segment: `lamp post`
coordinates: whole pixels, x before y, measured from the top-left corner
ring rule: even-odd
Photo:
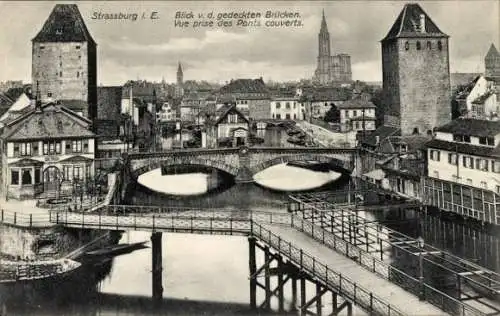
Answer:
[[[423,258],[424,252],[423,254],[425,243],[424,245],[424,240],[420,235],[417,240],[419,249],[419,285],[420,283],[419,300],[422,300],[421,301],[425,300],[425,288],[424,283]]]

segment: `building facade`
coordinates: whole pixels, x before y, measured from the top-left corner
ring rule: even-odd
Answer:
[[[232,104],[227,104],[218,109],[216,116],[213,120],[206,122],[206,147],[213,148],[223,146],[235,147],[240,146],[247,145],[248,143],[250,127],[250,122],[247,116],[238,109],[234,103]]]
[[[71,195],[77,185],[81,187],[87,187],[91,185],[94,175],[95,142],[96,136],[90,129],[91,121],[60,105],[50,103],[43,106],[39,103],[31,111],[7,123],[1,130],[0,138],[1,154],[1,190],[3,198],[26,199],[31,199],[44,192],[48,194],[57,192],[60,194]]]
[[[56,4],[52,12],[40,31],[32,40],[32,88],[34,92],[37,84],[42,102],[55,100],[72,100],[65,104],[72,110],[93,121],[97,115],[97,45],[90,34],[76,4]]]
[[[331,55],[331,49],[330,36],[327,25],[325,16],[323,11],[320,31],[318,37],[318,48],[317,67],[314,76],[313,81],[323,85],[334,83],[348,83],[352,81],[351,58],[348,54],[343,54]]]
[[[280,97],[273,97],[270,102],[271,112],[271,118],[279,120],[303,120],[305,112],[305,106],[297,97],[293,96],[287,97],[284,96]]]
[[[428,166],[428,177],[493,191],[500,194],[500,122],[496,121],[461,118],[453,121],[436,129],[436,135],[434,139],[427,144]]]
[[[364,96],[361,96],[356,98],[342,103],[337,106],[340,112],[340,125],[342,130],[365,131],[372,131],[376,129],[375,123],[376,119],[376,106]]]
[[[238,104],[239,108],[248,108],[250,118],[256,120],[267,119],[271,119],[270,103],[271,99],[270,94],[262,78],[257,79],[241,79],[231,80],[231,82],[220,89],[217,95],[218,99],[223,100],[235,100]]]
[[[449,57],[448,36],[442,32],[418,4],[406,4],[387,35],[382,41],[383,97],[386,107],[384,119],[384,124],[400,128],[403,135],[422,133],[431,133],[434,128],[445,124],[451,120]]]

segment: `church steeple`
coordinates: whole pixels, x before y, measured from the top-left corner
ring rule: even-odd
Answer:
[[[183,83],[183,72],[182,67],[180,62],[178,63],[177,76],[177,85],[181,86]]]
[[[326,34],[324,33],[328,34],[328,29],[325,16],[324,9],[322,11],[322,19],[320,31],[320,34]]]

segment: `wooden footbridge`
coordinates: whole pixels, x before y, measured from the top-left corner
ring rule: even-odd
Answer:
[[[152,232],[152,262],[153,298],[160,302],[163,294],[161,242],[162,232],[174,232],[247,236],[249,242],[250,304],[252,308],[270,309],[272,300],[277,299],[279,312],[285,311],[285,305],[297,310],[302,315],[336,315],[343,311],[352,316],[354,306],[371,315],[496,315],[495,305],[463,291],[457,296],[441,291],[430,284],[424,273],[428,265],[442,265],[461,285],[473,283],[489,294],[497,294],[497,274],[440,250],[424,245],[413,239],[361,217],[356,204],[340,200],[333,202],[337,197],[323,193],[294,195],[290,196],[289,213],[276,213],[251,211],[112,205],[102,207],[91,213],[63,211],[52,211],[47,218],[50,223],[76,229],[94,229],[128,231],[135,230]],[[420,268],[416,274],[395,265],[391,260],[395,256],[394,252],[419,258]],[[9,219],[23,220],[18,216],[3,214],[2,221],[8,223]],[[262,250],[264,260],[257,260],[256,249]],[[257,302],[259,288],[263,293],[263,301]],[[358,192],[352,191],[348,195],[355,199]],[[30,222],[39,223],[37,219],[30,216]],[[306,283],[311,283],[316,289],[310,293],[311,286]]]

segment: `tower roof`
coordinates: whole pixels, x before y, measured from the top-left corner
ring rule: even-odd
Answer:
[[[183,72],[182,67],[180,62],[179,61],[178,66],[177,73],[182,73]]]
[[[500,55],[498,51],[494,45],[493,43],[492,43],[485,57],[486,59],[491,58],[495,58],[499,56]]]
[[[322,20],[321,24],[320,33],[328,33],[328,31],[325,15],[324,10],[323,8],[322,15]]]
[[[386,36],[383,41],[395,38],[418,37],[449,37],[441,31],[422,8],[419,4],[413,3],[409,4],[406,4],[393,25]],[[422,18],[424,18],[423,25],[421,25]],[[422,26],[424,29],[420,30]]]
[[[95,43],[86,26],[76,4],[56,4],[48,18],[40,31],[32,40],[34,42],[89,42],[95,44]]]

